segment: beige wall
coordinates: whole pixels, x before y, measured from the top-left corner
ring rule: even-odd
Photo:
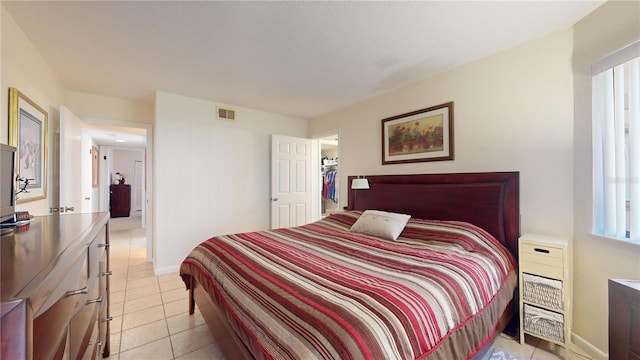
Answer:
[[[571,236],[573,219],[572,169],[573,125],[571,74],[571,30],[564,30],[387,94],[309,121],[309,134],[340,128],[340,183],[346,183],[347,175],[499,171],[521,171],[521,199],[522,231]],[[381,119],[442,103],[454,101],[455,160],[401,165],[381,165]],[[340,205],[347,205],[347,186],[340,188]]]
[[[154,113],[155,109],[153,104],[105,96],[72,91],[67,91],[67,105],[72,112],[82,118],[92,118],[106,120],[110,120],[141,123],[148,124],[153,124],[155,116]]]
[[[200,242],[214,235],[265,229],[270,228],[270,214],[271,134],[304,137],[307,133],[307,121],[295,118],[234,106],[237,122],[216,119],[216,106],[222,104],[161,92],[157,92],[156,99],[155,145],[155,183],[156,239],[154,268],[157,274],[177,271],[180,263],[192,248]]]
[[[605,238],[591,235],[592,221],[592,182],[591,117],[591,64],[605,56],[635,41],[640,40],[640,1],[609,1],[574,26],[574,52],[573,56],[575,113],[574,120],[575,185],[574,190],[575,225],[574,230],[574,332],[577,336],[575,341],[584,341],[593,345],[602,356],[608,352],[608,293],[607,282],[609,278],[640,279],[640,245]]]
[[[8,144],[8,87],[15,87],[26,96],[48,112],[49,127],[48,172],[48,186],[46,199],[18,204],[17,210],[27,210],[36,215],[47,215],[55,194],[53,189],[57,188],[53,174],[57,172],[54,168],[56,162],[53,153],[54,145],[57,140],[56,135],[59,124],[59,106],[65,103],[65,90],[59,79],[6,10],[2,7],[1,16],[1,66],[0,117],[0,142]]]

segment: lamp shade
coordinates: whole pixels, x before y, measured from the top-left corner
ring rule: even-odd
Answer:
[[[351,186],[352,189],[369,189],[369,183],[367,179],[365,178],[355,178],[357,179],[353,179]]]

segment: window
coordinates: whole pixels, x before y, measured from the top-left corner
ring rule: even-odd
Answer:
[[[629,46],[605,58],[592,66],[593,173],[594,207],[594,233],[601,235],[624,239],[640,243],[640,64],[640,41]]]

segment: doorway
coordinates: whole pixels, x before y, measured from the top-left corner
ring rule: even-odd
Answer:
[[[146,258],[149,262],[153,261],[154,230],[153,221],[153,171],[153,130],[152,125],[141,123],[93,118],[83,118],[83,124],[99,147],[99,185],[100,211],[109,212],[109,195],[110,185],[116,182],[116,172],[123,172],[127,175],[125,183],[132,185],[131,220],[135,220],[138,225],[146,250]],[[119,157],[123,151],[134,152],[138,154],[127,162],[127,169],[112,161]]]
[[[321,217],[323,217],[341,211],[339,191],[340,189],[339,163],[339,135],[338,131],[325,134],[319,137],[320,155],[320,193]]]
[[[310,182],[295,180],[294,182],[288,181],[281,182],[273,176],[278,176],[280,162],[274,152],[275,147],[273,137],[284,137],[280,135],[272,135],[272,177],[271,212],[273,228],[293,225],[278,222],[274,223],[274,219],[280,219],[283,214],[285,218],[289,218],[292,213],[286,203],[281,207],[280,197],[274,186],[278,185],[286,189],[291,184],[306,184],[310,186],[307,195],[310,200],[310,218],[304,221],[311,222],[319,220],[323,217],[333,213],[342,211],[343,206],[340,202],[340,176],[339,169],[340,163],[339,130],[331,130],[311,136],[311,152],[310,161],[303,161],[310,167],[302,166],[297,169],[307,169],[310,179]],[[296,207],[295,213],[298,218],[309,211],[306,206],[302,207],[300,202]],[[310,139],[285,137],[285,139],[294,139],[303,143]],[[291,169],[285,174],[289,174],[283,179],[288,179],[291,174]],[[282,159],[282,164],[287,164],[286,159]],[[282,169],[289,169],[285,165]],[[296,169],[295,174],[300,174]],[[285,145],[283,149],[289,148]]]

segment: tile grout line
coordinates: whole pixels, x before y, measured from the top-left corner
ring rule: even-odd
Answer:
[[[125,285],[123,303],[123,311],[121,315],[122,318],[119,331],[121,340],[122,340],[122,334],[123,330],[125,313],[124,308],[126,303],[127,295],[129,291],[129,282],[130,268],[135,265],[132,264],[133,253],[133,245],[132,247],[133,237],[130,232],[128,242],[128,254],[126,262],[126,270],[123,270],[124,274],[124,279]],[[167,331],[167,337],[169,340],[171,347],[172,354],[171,355],[172,359],[175,359],[175,352],[168,324],[168,317],[164,306],[165,304],[164,298],[161,290],[159,277],[154,275],[155,284],[158,288],[158,292],[161,301],[160,306],[162,306],[163,318],[164,324]],[[143,344],[127,350],[129,351],[147,344]],[[165,337],[154,340],[155,342],[166,338]],[[118,357],[122,353],[119,351],[118,350]],[[119,349],[121,349],[121,342],[120,340]],[[145,309],[140,309],[138,311],[142,311]],[[128,314],[133,314],[137,311]]]

